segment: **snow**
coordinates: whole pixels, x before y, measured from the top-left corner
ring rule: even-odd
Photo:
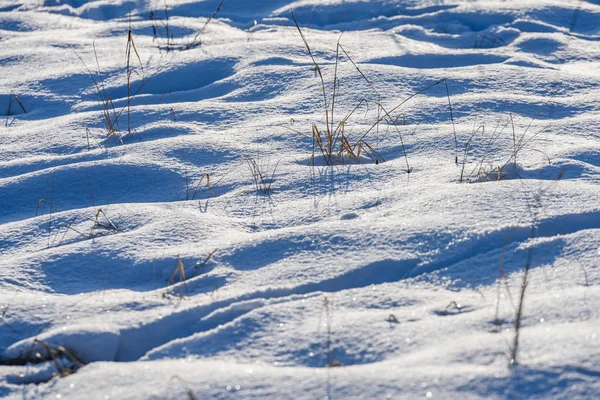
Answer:
[[[353,398],[556,398],[596,398],[600,392],[600,174],[600,5],[599,1],[305,0],[225,0],[213,19],[219,0],[126,1],[122,0],[0,0],[0,397],[81,399],[250,398],[340,399]],[[365,141],[382,158],[372,157],[363,144],[361,156],[326,157],[313,142],[313,129],[333,131],[341,121],[351,147]],[[524,269],[531,254],[516,363],[509,363]],[[320,69],[316,69],[292,19],[291,8]],[[128,88],[126,51],[130,26],[133,40]],[[116,132],[108,134],[103,99],[106,103]]]

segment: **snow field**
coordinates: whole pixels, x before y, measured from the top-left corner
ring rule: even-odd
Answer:
[[[453,2],[449,1],[227,1],[201,34],[201,44],[184,51],[217,8],[219,1],[167,0],[171,39],[166,38],[165,2],[119,0],[40,2],[1,0],[0,5],[0,243],[0,396],[11,398],[341,398],[595,398],[600,391],[598,359],[600,212],[598,204],[600,43],[600,5],[592,1]],[[432,86],[394,110],[395,126],[385,121],[364,138],[385,161],[326,166],[318,152],[313,166],[311,125],[326,129],[321,82],[291,17],[291,7],[324,77],[327,101],[331,101],[338,40],[373,86],[362,77],[344,53],[337,66],[336,124],[365,98],[367,102],[345,123],[345,134],[356,142],[379,117],[377,103],[390,110],[415,93]],[[507,367],[523,270],[530,248],[533,254],[524,307],[517,368]],[[136,48],[128,96],[125,50],[130,25]],[[119,133],[107,135],[102,100],[86,66],[98,83]],[[52,376],[68,367],[78,371],[65,377]],[[131,132],[127,132],[128,103]]]

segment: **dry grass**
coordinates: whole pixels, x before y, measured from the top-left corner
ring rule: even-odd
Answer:
[[[202,27],[197,33],[191,42],[186,46],[181,49],[184,50],[188,50],[194,48],[198,46],[202,43],[201,38],[201,36],[204,32],[209,24],[217,15],[221,10],[221,8],[224,4],[224,0],[220,0],[220,1],[216,9],[212,15],[210,16]]]
[[[108,96],[100,70],[100,65],[95,45],[95,42],[92,43],[97,69],[98,80],[89,68],[81,56],[76,51],[75,53],[84,66],[94,85],[100,102],[101,103],[103,119],[108,136],[115,134],[118,130],[118,116],[115,109],[112,98]]]
[[[266,166],[262,164],[258,161],[253,158],[248,158],[247,162],[252,178],[257,193],[261,193],[263,194],[270,195],[272,190],[271,187],[274,181],[274,177],[278,167],[279,160],[272,169],[267,164]],[[271,170],[269,173],[269,169]]]
[[[44,199],[39,199],[35,216],[46,214],[46,207],[49,215],[47,227],[48,237],[48,248],[61,245],[69,232],[73,232],[84,240],[93,239],[99,237],[122,232],[117,226],[102,209],[97,209],[93,217],[88,216],[81,213],[77,213],[69,220],[65,222],[54,221],[53,215],[63,211],[55,206],[52,201]],[[78,229],[75,226],[87,221],[92,223],[88,231]]]
[[[12,111],[13,105],[16,104],[20,107],[24,114],[28,112],[18,96],[17,94],[11,93],[9,97],[9,101],[8,105],[7,116],[10,116]]]
[[[38,339],[34,339],[29,349],[23,354],[19,354],[18,358],[4,359],[0,360],[0,365],[18,366],[32,364],[39,364],[49,362],[52,364],[56,372],[39,378],[41,380],[32,383],[43,383],[49,381],[55,377],[65,377],[75,373],[85,365],[77,356],[75,352],[63,346],[58,345],[54,345]]]
[[[125,73],[127,92],[125,105],[120,109],[116,110],[113,100],[108,94],[103,80],[97,51],[94,42],[92,44],[96,68],[95,73],[91,70],[81,56],[75,50],[74,53],[83,65],[91,79],[95,88],[102,111],[102,117],[108,137],[119,132],[119,119],[125,111],[127,114],[127,133],[132,134],[131,123],[131,104],[135,98],[143,89],[150,80],[164,70],[169,65],[168,61],[163,64],[159,63],[152,73],[146,74],[140,54],[136,48],[132,32],[131,22],[130,20],[127,36],[125,68]],[[141,80],[136,90],[132,90],[132,76],[141,76]],[[139,69],[141,73],[137,71]]]
[[[158,38],[163,39],[166,45],[164,46],[167,51],[171,51],[174,44],[174,34],[170,28],[169,21],[169,8],[165,0],[164,9],[164,19],[160,17],[159,12],[152,10],[150,11],[149,18],[152,22],[153,40],[155,42]],[[158,48],[162,50],[162,46],[159,45]]]
[[[372,132],[378,132],[380,124],[384,123],[393,127],[399,138],[406,166],[405,171],[409,174],[413,171],[408,159],[404,138],[399,126],[406,125],[406,114],[394,115],[408,102],[418,96],[443,83],[445,86],[456,151],[454,163],[458,164],[458,140],[454,121],[453,110],[447,79],[441,79],[412,94],[388,110],[380,100],[381,96],[375,86],[359,67],[340,42],[341,36],[337,43],[331,100],[328,99],[325,81],[322,70],[317,62],[292,10],[291,12],[292,18],[299,33],[321,83],[326,125],[322,130],[316,123],[311,125],[312,150],[308,163],[314,165],[315,157],[319,154],[323,156],[326,165],[331,165],[360,162],[363,156],[378,164],[385,160],[366,139]],[[342,54],[346,57],[353,68],[379,100],[371,101],[377,108],[378,114],[373,123],[356,139],[351,139],[346,133],[346,126],[350,118],[363,106],[368,106],[369,101],[365,98],[361,99],[341,120],[335,122],[337,102],[340,95],[340,88],[338,76],[338,68]]]
[[[315,70],[320,79],[322,88],[325,119],[326,123],[324,129],[320,129],[314,122],[311,127],[312,151],[308,163],[314,165],[315,156],[320,153],[323,157],[326,165],[344,164],[350,162],[359,162],[362,156],[370,158],[375,164],[385,161],[366,140],[364,134],[357,140],[351,140],[344,129],[349,119],[359,108],[367,103],[367,99],[361,99],[356,106],[339,121],[335,124],[336,98],[339,94],[338,68],[340,57],[340,51],[344,53],[365,81],[372,87],[370,82],[354,62],[338,40],[336,50],[336,58],[331,101],[328,101],[325,82],[321,68],[314,58],[312,51],[292,11],[293,20],[311,59]]]
[[[126,65],[127,87],[127,126],[128,134],[131,134],[130,112],[131,96],[131,77],[134,71],[132,60],[132,49],[136,57],[143,74],[143,67],[140,56],[135,45],[132,33],[131,24],[131,15],[129,15],[129,23],[128,36],[126,48]]]
[[[531,119],[519,134],[515,124],[514,114],[506,109],[506,104],[492,132],[486,136],[486,128],[484,124],[474,127],[462,151],[461,169],[459,182],[468,182],[474,179],[487,181],[492,180],[500,180],[512,177],[519,177],[517,173],[518,159],[523,152],[534,152],[543,155],[548,164],[552,162],[546,153],[531,146],[540,135],[546,131],[547,127],[534,131],[533,125],[538,120],[539,112]],[[492,152],[493,145],[502,140],[510,142],[511,149],[507,158],[496,162],[492,161],[496,154]],[[482,154],[475,162],[471,170],[468,174],[466,169],[469,162],[469,153],[477,144],[482,150]]]
[[[200,29],[196,33],[192,40],[188,44],[182,43],[184,40],[176,40],[172,27],[170,24],[170,12],[167,2],[165,1],[163,10],[151,10],[149,14],[149,19],[152,23],[152,30],[153,42],[160,41],[158,45],[159,50],[165,50],[168,52],[175,50],[183,51],[195,48],[202,44],[201,38],[210,23],[219,13],[224,3],[224,0],[220,0],[213,14],[208,18]]]
[[[185,188],[186,195],[185,200],[195,200],[195,199],[203,185],[209,190],[214,197],[217,197],[210,182],[210,174],[206,173],[203,173],[198,181],[194,184],[190,184],[190,179],[188,175],[186,169],[185,176],[185,184],[186,190]]]
[[[522,325],[522,321],[527,288],[529,284],[529,276],[533,263],[533,256],[534,246],[530,245],[527,250],[526,260],[523,269],[523,277],[521,283],[516,311],[514,329],[514,333],[512,345],[510,351],[510,365],[517,365],[518,360],[520,337]],[[531,216],[531,222],[529,238],[529,242],[533,241],[537,236],[538,226],[540,218],[540,212],[543,206],[543,199],[551,184],[546,187],[540,189],[534,194],[532,203],[527,205]],[[563,169],[552,183],[562,180],[565,171]]]
[[[189,294],[188,291],[186,280],[185,268],[183,263],[181,259],[177,256],[177,265],[175,269],[169,278],[168,283],[170,286],[174,286],[177,283],[181,283],[184,290],[182,290],[180,289],[179,297],[184,298],[184,291],[186,296]],[[176,283],[175,279],[179,279]],[[181,285],[177,287],[181,287]],[[166,293],[169,294],[169,292]]]

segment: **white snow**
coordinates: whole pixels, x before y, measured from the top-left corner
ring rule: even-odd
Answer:
[[[296,399],[483,398],[593,399],[600,395],[600,3],[596,0],[457,1],[453,0],[225,0],[213,19],[219,0],[0,0],[0,397],[81,399],[250,398]],[[332,157],[333,167],[313,142],[313,129],[333,131],[341,121],[350,147],[363,143],[360,156]],[[524,269],[531,256],[516,363],[509,365]],[[317,65],[316,69],[292,18],[292,9]],[[128,88],[126,51],[130,26],[135,49],[130,48]],[[107,132],[104,99],[115,133]]]

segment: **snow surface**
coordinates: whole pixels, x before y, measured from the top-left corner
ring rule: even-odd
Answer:
[[[600,397],[600,5],[599,1],[379,0],[225,0],[218,15],[203,28],[219,4],[217,0],[0,0],[0,397],[84,399],[249,398],[301,399],[398,398],[521,398],[591,399]],[[321,81],[292,19],[292,9],[324,77],[328,104],[332,102],[337,43],[341,43],[334,116],[335,123],[366,99],[345,124],[345,132],[354,142],[362,136],[385,161],[375,164],[366,156],[330,167],[319,154],[312,163],[312,123],[322,130],[326,127]],[[517,303],[528,255],[532,256],[516,365],[509,366]],[[50,360],[51,347],[71,351],[85,366],[63,379],[52,375],[73,364],[66,356]],[[117,133],[107,135],[100,98],[88,68],[118,119]],[[126,54],[129,25],[136,48],[131,52],[130,133],[127,121],[128,96]],[[382,112],[379,104],[392,115],[369,131]],[[254,182],[257,169],[265,181]]]

